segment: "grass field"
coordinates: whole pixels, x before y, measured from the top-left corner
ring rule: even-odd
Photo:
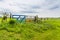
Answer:
[[[60,19],[58,18],[56,19],[50,19],[43,21],[43,19],[40,23],[36,23],[30,22],[32,23],[21,23],[17,22],[14,24],[9,24],[9,22],[4,22],[0,22],[0,40],[60,40]],[[1,18],[0,20],[1,21]]]

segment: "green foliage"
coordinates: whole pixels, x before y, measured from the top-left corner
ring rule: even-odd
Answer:
[[[49,19],[51,20],[43,21],[41,22],[43,23],[31,23],[33,22],[29,23],[21,23],[17,22],[14,20],[10,20],[9,22],[5,23],[0,23],[0,40],[60,40],[60,23],[59,25],[60,21],[60,20],[55,19],[57,20],[53,19]]]
[[[37,23],[38,23],[38,16],[37,14],[34,18],[34,22]]]
[[[7,16],[3,16],[2,21],[3,22],[7,21]]]
[[[15,24],[15,20],[11,20],[10,19],[9,24],[13,24],[11,25]]]
[[[3,14],[2,22],[6,20],[7,22],[7,18],[8,14],[6,13]]]
[[[6,20],[7,18],[7,16],[3,16],[3,20]]]

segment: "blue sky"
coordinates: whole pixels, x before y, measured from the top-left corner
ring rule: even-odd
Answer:
[[[40,17],[60,17],[60,0],[0,0],[0,11],[4,11],[13,13],[14,14],[20,14],[33,15],[38,15]]]

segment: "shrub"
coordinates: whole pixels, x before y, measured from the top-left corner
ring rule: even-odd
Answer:
[[[7,16],[3,16],[2,21],[2,23],[5,19],[7,22]]]
[[[9,24],[15,24],[15,20],[11,20],[10,19]]]
[[[5,19],[7,22],[7,18],[8,14],[7,13],[3,13],[2,23]]]

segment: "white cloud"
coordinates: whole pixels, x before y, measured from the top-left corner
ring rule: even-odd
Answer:
[[[42,17],[49,16],[55,16],[53,17],[57,16],[55,17],[60,16],[60,10],[59,12],[60,8],[60,0],[1,0],[0,3],[0,11],[7,11],[17,13],[22,13],[27,12],[24,14],[28,14],[34,15],[35,14],[40,16]],[[52,9],[53,9],[53,10],[52,11]],[[35,13],[35,12],[36,12],[37,13]],[[33,14],[32,14],[32,13],[33,13]]]

